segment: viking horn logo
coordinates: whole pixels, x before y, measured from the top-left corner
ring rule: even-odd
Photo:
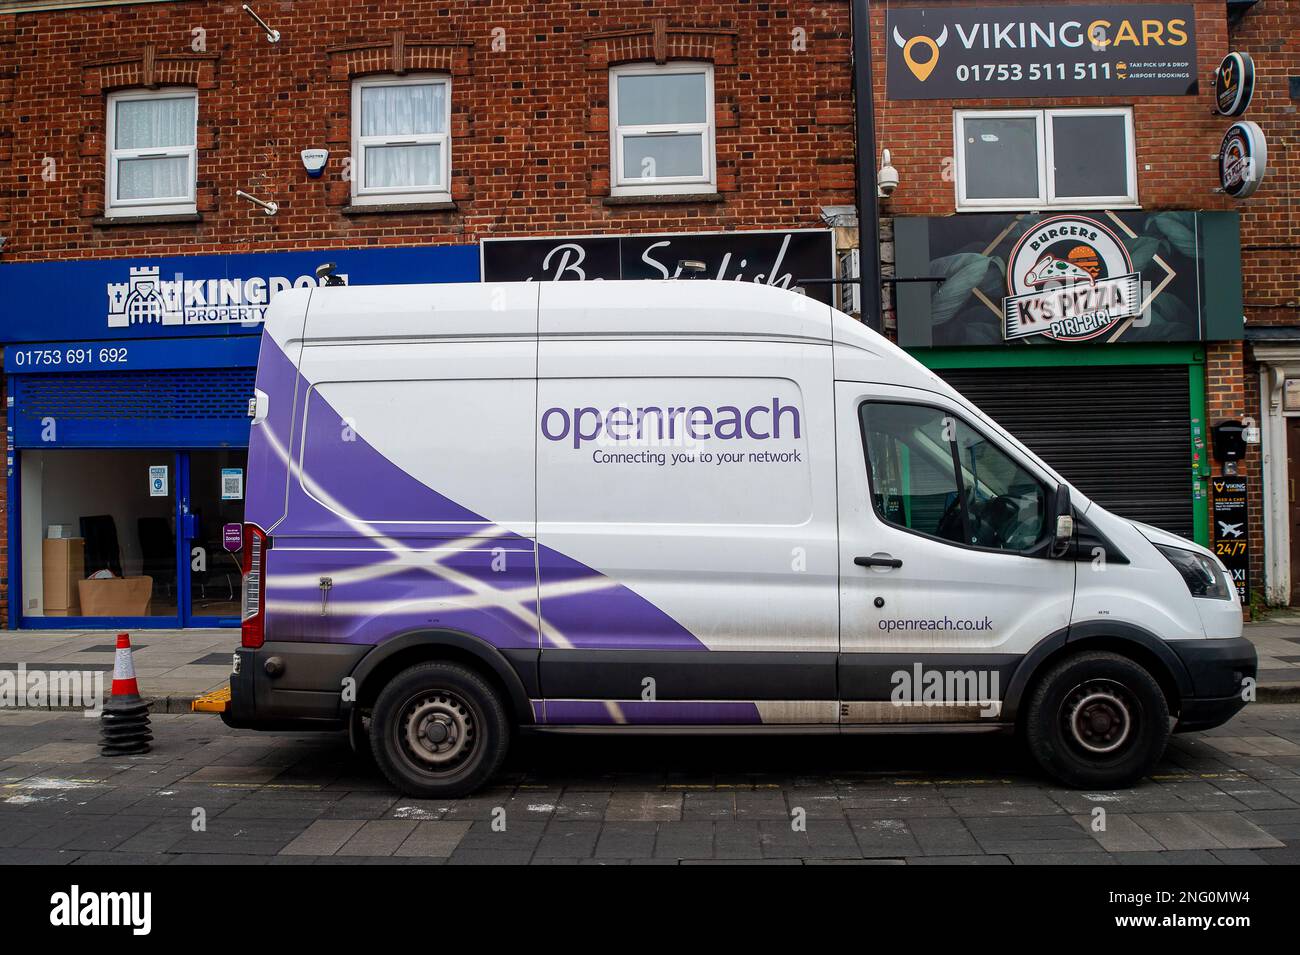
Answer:
[[[895,25],[893,35],[894,41],[902,49],[905,62],[909,69],[919,81],[924,82],[935,68],[939,57],[939,49],[948,41],[948,32],[946,24],[935,39],[921,34],[905,40]],[[929,57],[922,63],[915,58],[915,51],[918,46],[928,49]]]

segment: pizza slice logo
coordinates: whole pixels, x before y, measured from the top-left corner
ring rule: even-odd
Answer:
[[[1127,249],[1113,231],[1098,221],[1078,214],[1052,217],[1034,225],[1017,241],[1007,264],[1008,295],[1003,299],[1004,338],[1010,340],[1039,336],[1055,341],[1070,342],[1097,338],[1125,319],[1137,317],[1141,311],[1140,276],[1134,269]]]

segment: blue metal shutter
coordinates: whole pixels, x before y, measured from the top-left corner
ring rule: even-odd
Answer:
[[[253,394],[255,368],[219,368],[192,370],[124,372],[91,372],[75,374],[19,375],[13,377],[16,416],[15,439],[18,448],[104,447],[175,448],[247,447],[249,432],[248,403]]]

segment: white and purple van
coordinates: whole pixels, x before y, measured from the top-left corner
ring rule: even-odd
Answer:
[[[465,794],[489,781],[519,730],[622,733],[1021,732],[1044,771],[1071,786],[1127,785],[1155,765],[1171,732],[1219,726],[1250,700],[1257,665],[1234,587],[1214,554],[1190,541],[1107,513],[907,353],[832,308],[790,291],[755,283],[697,281],[327,287],[283,293],[270,305],[261,347],[249,454],[243,626],[225,721],[236,727],[350,729],[398,789],[421,797]]]

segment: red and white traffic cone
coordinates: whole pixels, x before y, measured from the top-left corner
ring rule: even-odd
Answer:
[[[131,653],[129,634],[122,633],[117,636],[116,650],[111,695],[101,714],[102,732],[101,756],[113,756],[148,753],[152,738],[147,703],[140,698]]]

